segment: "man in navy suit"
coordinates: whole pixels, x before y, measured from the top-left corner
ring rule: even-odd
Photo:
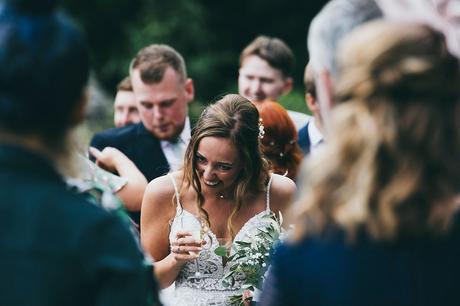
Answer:
[[[154,44],[141,49],[133,60],[130,69],[130,74],[137,107],[141,118],[141,123],[130,125],[124,127],[111,129],[95,134],[90,145],[101,150],[106,147],[115,147],[129,157],[149,181],[181,166],[185,149],[190,138],[190,124],[188,116],[188,104],[194,99],[194,90],[193,81],[187,77],[185,62],[181,55],[170,46]],[[129,212],[135,222],[139,221],[140,212]]]
[[[301,128],[298,133],[298,143],[302,150],[305,156],[307,155],[319,145],[323,142],[323,128],[321,115],[319,105],[316,99],[316,91],[314,82],[313,75],[310,64],[307,64],[305,68],[304,77],[304,82],[306,90],[305,97],[306,102],[307,106],[313,114],[313,118],[308,121],[306,125]]]

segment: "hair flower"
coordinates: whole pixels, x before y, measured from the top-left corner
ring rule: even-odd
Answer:
[[[263,139],[263,138],[265,134],[263,122],[262,118],[259,118],[259,124],[258,122],[259,132],[259,139]]]

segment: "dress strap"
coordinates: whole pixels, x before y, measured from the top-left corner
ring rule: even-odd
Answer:
[[[179,197],[180,196],[178,188],[175,180],[172,174],[170,173],[167,174],[171,181],[174,187],[176,200],[176,212],[181,212],[182,210],[182,205],[180,204]]]
[[[266,190],[266,211],[270,211],[270,189],[273,177],[273,174],[270,174],[270,178],[267,185]]]

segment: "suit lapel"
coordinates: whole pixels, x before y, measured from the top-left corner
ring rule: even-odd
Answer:
[[[142,124],[139,124],[136,134],[134,147],[136,159],[137,159],[148,181],[165,174],[169,171],[169,165],[165,156],[162,149],[160,141],[149,132],[145,128]]]

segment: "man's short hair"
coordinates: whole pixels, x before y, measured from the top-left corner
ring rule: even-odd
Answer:
[[[310,94],[312,97],[316,99],[316,88],[314,80],[313,72],[310,64],[307,64],[304,71],[304,82],[306,93]]]
[[[117,87],[117,91],[125,91],[132,92],[133,90],[130,76],[126,76],[123,80],[118,83]]]
[[[374,0],[331,0],[316,16],[311,23],[308,34],[308,49],[313,71],[317,72],[320,69],[327,69],[334,80],[337,77],[338,71],[336,60],[336,54],[338,45],[341,39],[354,28],[368,21],[382,17],[382,12]]]
[[[167,68],[170,67],[175,70],[175,71],[184,83],[187,78],[187,73],[184,59],[179,53],[170,46],[159,44],[154,44],[143,48],[137,54],[131,63],[130,68],[130,74],[135,69],[139,69],[141,79],[144,83],[149,84],[160,83]]]
[[[251,55],[255,55],[261,58],[269,63],[273,67],[280,70],[283,74],[284,77],[291,77],[294,65],[295,59],[292,51],[285,42],[278,38],[265,36],[258,36],[244,49],[240,55],[240,67],[245,59]]]

